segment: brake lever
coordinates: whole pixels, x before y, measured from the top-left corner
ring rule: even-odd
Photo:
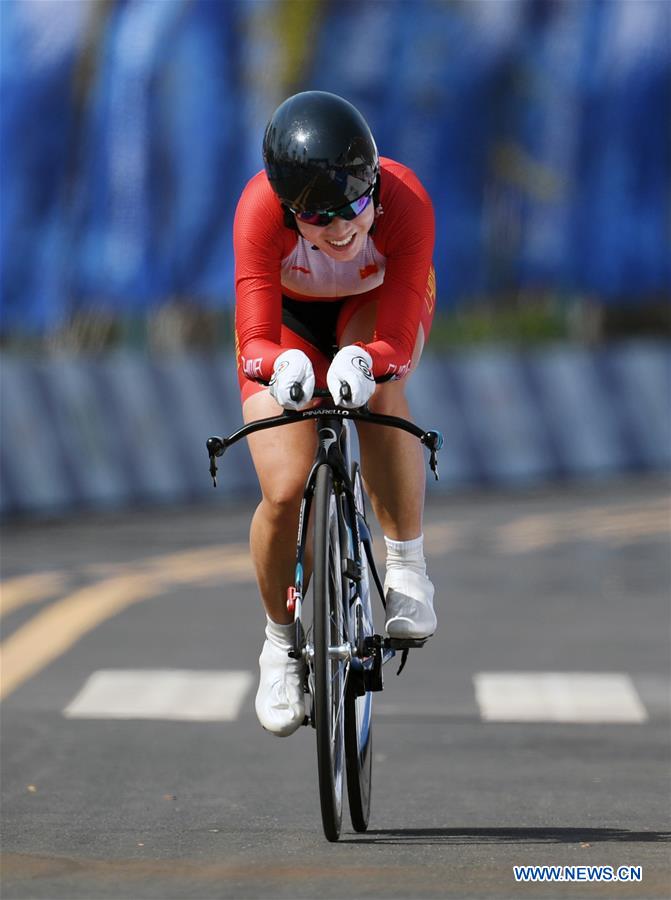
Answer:
[[[210,475],[213,481],[213,485],[216,489],[217,484],[216,477],[218,469],[215,459],[222,456],[226,448],[226,443],[224,439],[215,436],[207,439],[206,446],[208,451],[209,461],[209,469]]]
[[[444,441],[441,432],[434,430],[426,431],[421,441],[427,446],[430,451],[430,456],[429,463],[431,470],[434,474],[436,482],[439,480],[437,457],[437,452],[442,448]]]
[[[290,397],[293,402],[299,403],[303,400],[304,392],[302,385],[298,382],[294,382],[290,388]],[[341,399],[347,402],[351,399],[351,389],[349,384],[345,381],[341,381],[340,394]]]

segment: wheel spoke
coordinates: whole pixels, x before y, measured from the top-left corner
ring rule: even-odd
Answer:
[[[345,695],[345,691],[343,687],[340,693],[338,704],[334,721],[334,731],[339,728],[344,708]]]

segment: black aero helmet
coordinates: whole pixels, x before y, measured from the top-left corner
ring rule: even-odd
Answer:
[[[377,147],[366,121],[353,105],[337,95],[319,91],[308,91],[291,96],[277,108],[266,128],[263,143],[263,153],[266,173],[272,188],[282,203],[298,212],[324,212],[339,209],[359,198],[374,187],[379,167]]]

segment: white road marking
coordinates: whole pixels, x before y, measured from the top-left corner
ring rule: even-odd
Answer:
[[[99,670],[91,675],[81,690],[63,711],[64,716],[71,718],[106,719],[141,719],[208,722],[235,721],[253,683],[252,673],[245,671],[149,670]]]
[[[576,723],[640,723],[647,720],[647,713],[629,676],[622,673],[499,672],[495,673],[479,673],[474,676],[476,696],[483,720],[493,722],[553,722]]]

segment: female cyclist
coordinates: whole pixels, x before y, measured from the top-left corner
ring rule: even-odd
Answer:
[[[350,103],[334,94],[312,91],[292,96],[277,108],[266,128],[263,144],[265,169],[249,180],[238,203],[234,226],[236,269],[236,347],[244,417],[247,422],[311,404],[315,386],[329,387],[334,403],[409,418],[405,387],[408,375],[418,364],[430,328],[435,302],[435,277],[432,265],[434,222],[431,200],[413,172],[398,162],[380,157],[366,121]],[[250,546],[267,618],[255,711],[262,725],[273,734],[288,735],[304,720],[303,662],[287,657],[292,641],[291,617],[286,608],[287,586],[293,582],[296,528],[303,487],[316,450],[314,425],[308,422],[251,436],[248,442],[263,496],[251,523]],[[422,531],[425,477],[422,449],[414,438],[399,430],[357,425],[364,483],[386,540],[386,631],[392,637],[427,637],[435,632],[434,589],[426,573]],[[290,399],[290,386],[297,381],[303,387],[303,400],[298,405]],[[351,402],[339,400],[342,381],[350,386]]]

